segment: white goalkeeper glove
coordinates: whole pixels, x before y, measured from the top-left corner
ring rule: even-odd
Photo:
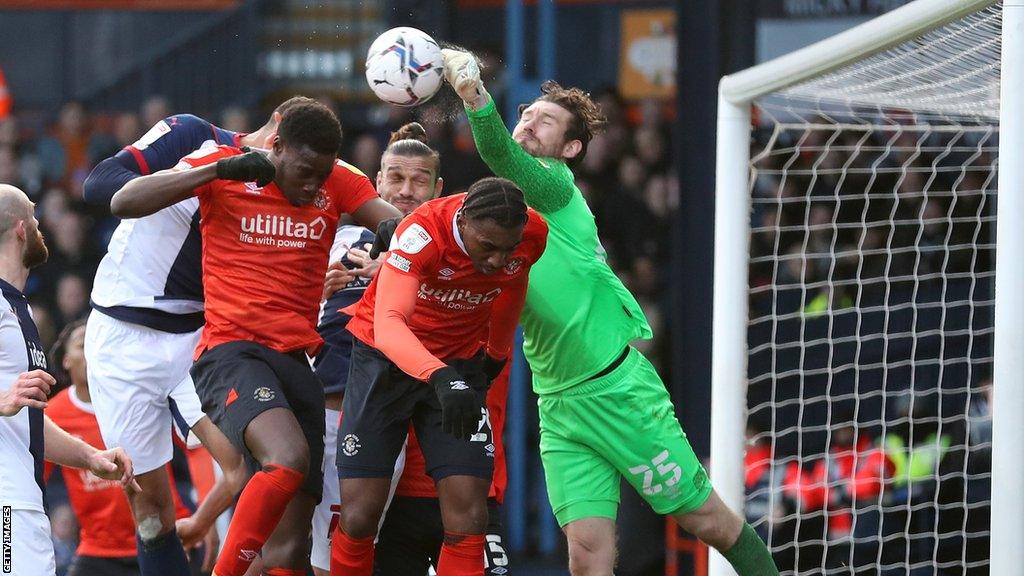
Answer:
[[[444,62],[444,74],[446,79],[463,101],[475,109],[486,103],[485,92],[480,76],[480,69],[476,58],[471,52],[449,49],[441,49]]]

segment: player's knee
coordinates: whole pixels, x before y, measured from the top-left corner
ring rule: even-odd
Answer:
[[[444,526],[447,531],[465,534],[480,534],[486,531],[488,520],[488,509],[485,501],[478,502],[468,502],[459,508],[451,511],[447,518],[449,525]]]
[[[261,463],[263,466],[272,465],[282,466],[298,472],[305,476],[309,471],[310,458],[308,446],[304,443],[289,446],[288,449],[281,449],[268,454],[266,461]]]
[[[169,527],[162,521],[159,514],[150,514],[136,519],[136,525],[139,537],[144,546],[155,541],[159,540],[161,536],[169,532],[174,528],[173,525]]]
[[[343,503],[339,512],[339,526],[351,539],[362,539],[372,537],[376,535],[377,530],[380,518],[375,512],[367,507],[350,505]]]
[[[141,536],[146,539],[148,535],[153,538],[161,534],[174,530],[175,507],[171,495],[158,490],[152,490],[148,492],[143,487],[143,491],[134,493],[131,502],[131,506],[135,522]]]
[[[706,510],[700,510],[687,514],[681,515],[676,517],[682,527],[708,545],[720,551],[728,550],[735,542],[744,523],[741,519],[724,506],[716,507]]]
[[[570,537],[568,540],[569,560],[570,571],[573,576],[612,576],[614,567],[616,555],[614,542],[602,538]]]

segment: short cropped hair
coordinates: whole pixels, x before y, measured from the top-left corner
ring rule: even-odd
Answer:
[[[285,146],[296,145],[300,146],[304,145],[321,154],[338,155],[341,143],[341,126],[335,114],[326,106],[316,101],[296,103],[288,108],[282,116],[281,122],[278,128],[278,135]]]

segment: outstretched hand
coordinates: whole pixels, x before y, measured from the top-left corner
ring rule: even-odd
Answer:
[[[118,481],[127,491],[142,492],[141,488],[134,478],[133,465],[130,458],[123,448],[118,447],[111,449],[98,451],[91,455],[88,462],[88,468],[93,474],[102,479]]]
[[[445,78],[464,102],[474,108],[478,108],[482,103],[486,94],[480,76],[480,68],[476,56],[467,51],[448,49],[441,49],[444,65],[444,74]]]

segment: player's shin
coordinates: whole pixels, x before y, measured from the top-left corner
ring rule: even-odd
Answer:
[[[267,465],[252,477],[241,494],[214,572],[219,576],[242,576],[258,554],[280,520],[288,504],[301,487],[304,477],[301,472],[281,466]]]
[[[765,544],[758,536],[750,524],[745,524],[735,544],[722,554],[736,571],[739,576],[771,576],[780,574],[770,553]]]
[[[144,526],[145,520],[139,526],[140,531],[137,535],[138,561],[141,576],[189,576],[191,572],[182,543],[174,530],[154,536],[149,535],[143,536],[148,527]]]
[[[340,524],[333,535],[331,546],[331,563],[330,572],[331,576],[371,576],[373,572],[374,558],[374,536],[356,539],[351,537],[343,531]]]

